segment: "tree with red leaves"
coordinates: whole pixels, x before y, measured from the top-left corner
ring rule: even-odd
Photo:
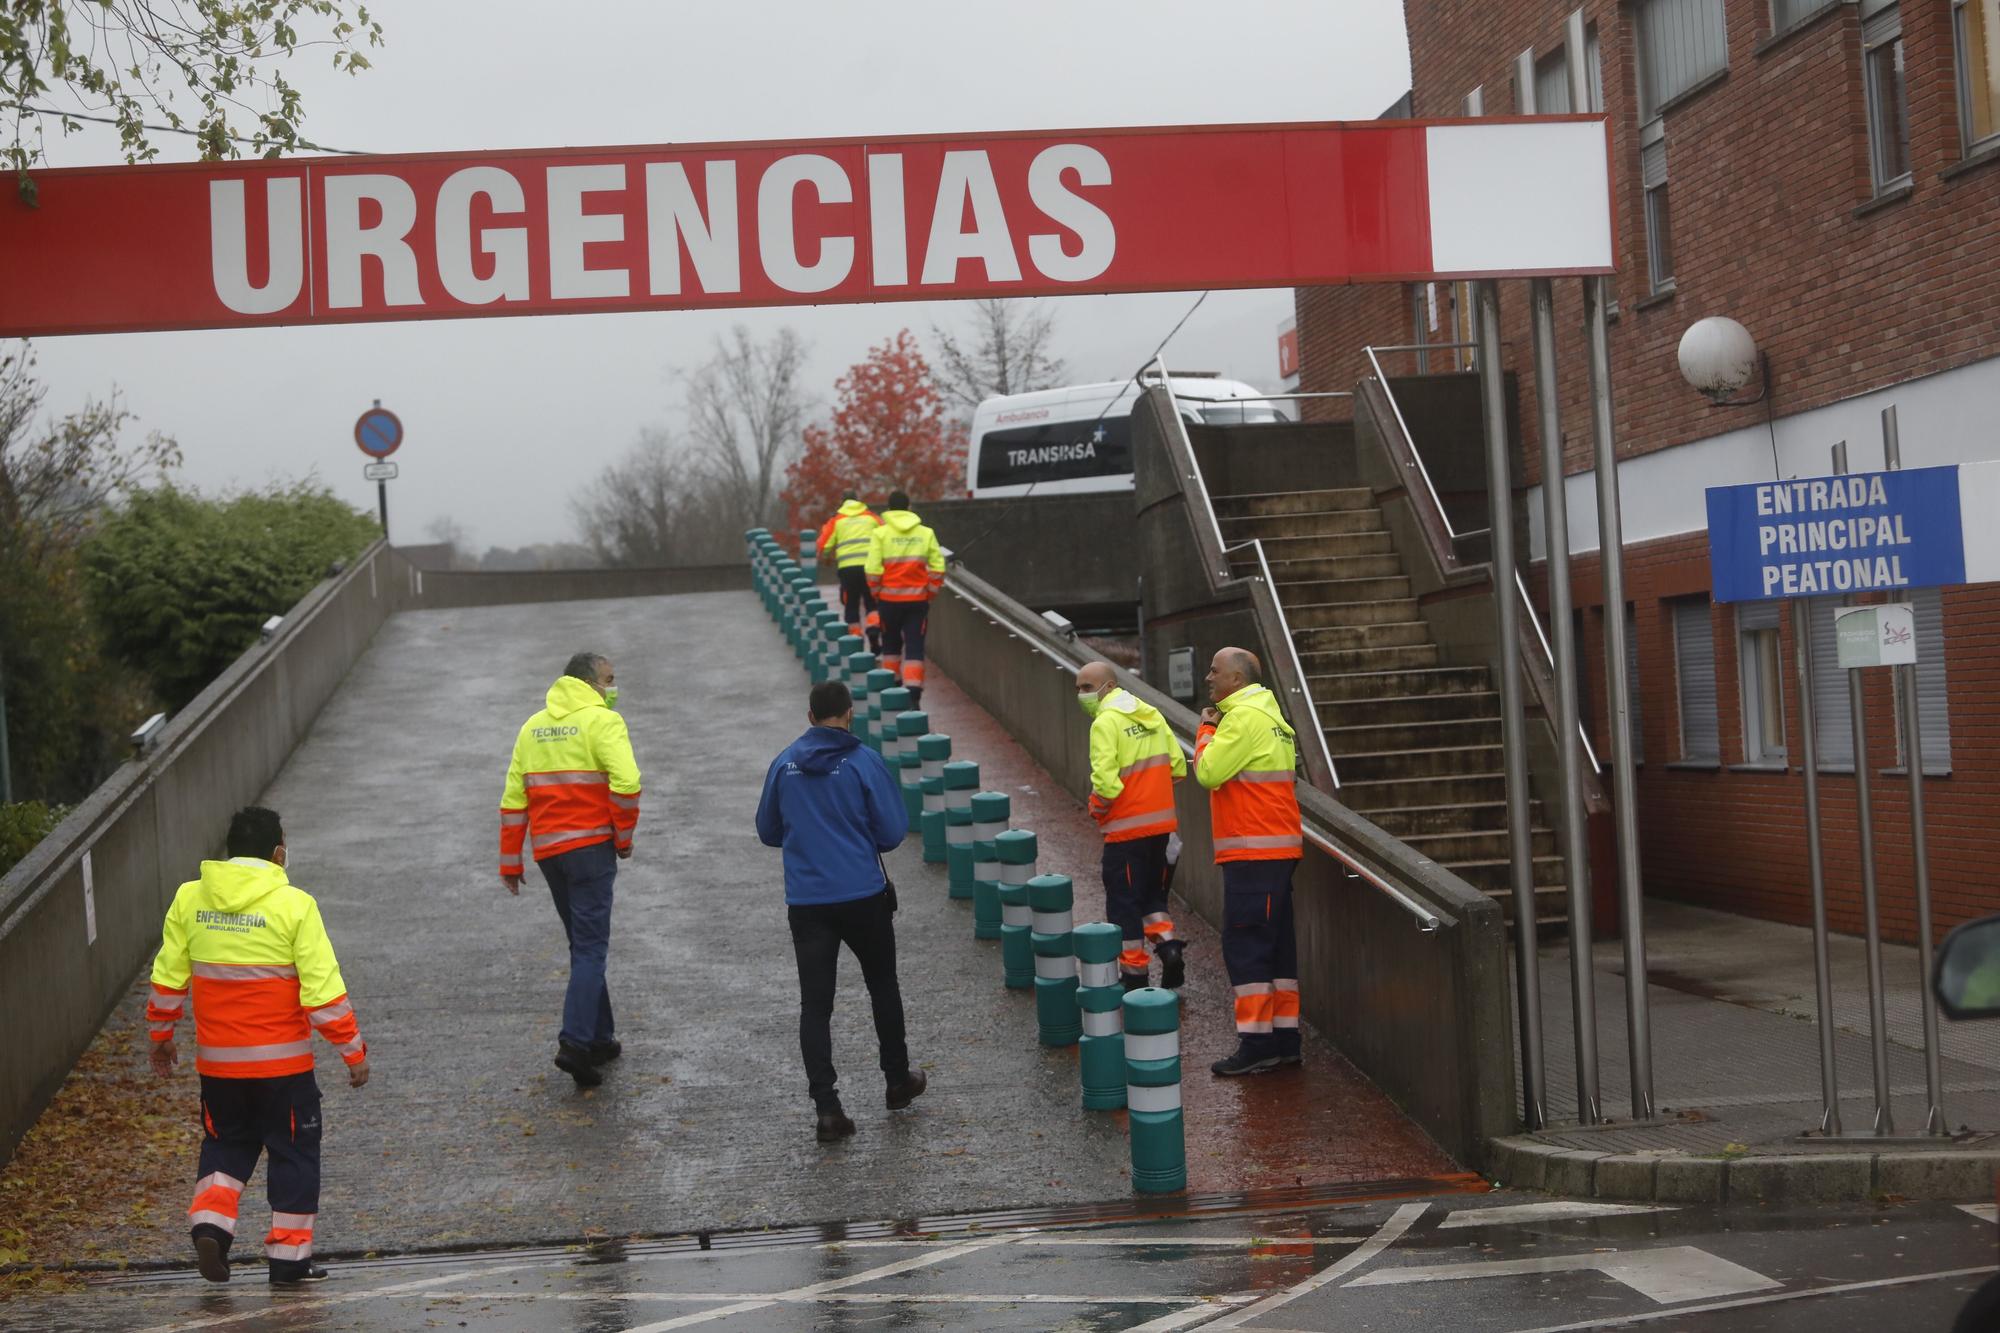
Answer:
[[[830,423],[805,429],[803,454],[787,468],[784,496],[792,531],[819,526],[837,507],[850,490],[872,506],[880,506],[889,490],[904,489],[915,503],[962,494],[968,434],[964,422],[946,419],[945,402],[914,337],[907,328],[875,348],[836,383],[837,399]]]

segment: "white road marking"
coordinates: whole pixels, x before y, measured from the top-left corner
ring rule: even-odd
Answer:
[[[1624,1316],[1601,1316],[1585,1321],[1518,1331],[1522,1333],[1585,1333],[1589,1330],[1611,1329],[1667,1319],[1681,1319],[1694,1314],[1764,1305],[1823,1296],[1962,1277],[1991,1275],[1996,1271],[1991,1265],[1818,1287],[1675,1308]],[[1274,1329],[1258,1333],[1278,1333]]]
[[[1761,1274],[1692,1246],[1674,1246],[1642,1251],[1580,1254],[1512,1260],[1485,1261],[1377,1270],[1354,1280],[1349,1286],[1386,1285],[1596,1270],[1661,1304],[1707,1299],[1775,1289],[1783,1285]]]
[[[358,1292],[301,1300],[281,1298],[252,1310],[156,1326],[143,1333],[183,1333],[192,1330],[272,1318],[287,1319],[294,1312],[320,1309],[389,1296],[396,1296],[469,1279],[480,1279],[526,1269],[564,1266],[568,1260],[454,1271],[434,1277]]]
[[[1424,1202],[1402,1205],[1377,1231],[1348,1255],[1297,1284],[1237,1310],[1207,1326],[1217,1330],[1236,1328],[1340,1279],[1368,1262],[1399,1239],[1429,1207]],[[1154,1325],[1141,1325],[1131,1333],[1151,1333]]]
[[[1678,1210],[1671,1205],[1611,1204],[1564,1201],[1495,1207],[1462,1209],[1453,1212],[1439,1224],[1439,1230],[1474,1226],[1519,1224],[1572,1219],[1644,1214]]]
[[[1327,1236],[1293,1237],[1272,1235],[1247,1237],[1192,1237],[1188,1238],[1150,1237],[1064,1238],[1034,1236],[1018,1237],[1011,1242],[1014,1248],[1073,1247],[1133,1247],[1248,1248],[1291,1245],[1348,1246],[1361,1244],[1366,1238],[1359,1236]],[[941,1247],[959,1243],[945,1240],[865,1240],[845,1242],[827,1242],[817,1248],[886,1248],[928,1246]]]
[[[1962,1204],[1958,1206],[1961,1210],[1978,1219],[1991,1223],[2000,1222],[2000,1206],[1992,1203]]]
[[[843,1278],[830,1280],[738,1303],[627,1329],[623,1333],[661,1333],[724,1317],[768,1308],[775,1304],[806,1300],[849,1287],[894,1276],[1007,1243],[1016,1238],[1010,1236],[995,1236],[927,1252]]]

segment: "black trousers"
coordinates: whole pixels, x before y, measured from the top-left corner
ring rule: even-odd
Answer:
[[[865,568],[861,564],[839,568],[837,573],[844,623],[873,632],[879,628],[879,623],[875,618],[877,603],[868,586]]]
[[[837,1073],[833,1060],[831,1026],[840,947],[846,945],[860,965],[871,1000],[882,1074],[892,1085],[910,1073],[904,1013],[896,974],[893,891],[885,890],[866,898],[839,903],[789,906],[788,917],[797,959],[801,992],[800,1045],[812,1100],[822,1110],[838,1108]]]
[[[199,1177],[189,1215],[193,1235],[216,1235],[226,1251],[236,1231],[239,1199],[262,1154],[269,1152],[266,1186],[273,1221],[264,1241],[271,1268],[281,1276],[308,1267],[319,1195],[322,1127],[320,1092],[312,1072],[267,1078],[200,1077],[203,1137],[199,1158]]]
[[[1169,833],[1103,844],[1102,873],[1108,918],[1121,929],[1122,947],[1119,961],[1123,973],[1143,978],[1148,972],[1147,945],[1157,946],[1175,939],[1168,907],[1169,866],[1167,859]]]

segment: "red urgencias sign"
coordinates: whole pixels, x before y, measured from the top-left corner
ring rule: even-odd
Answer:
[[[0,202],[0,336],[528,314],[1328,284],[1449,277],[1608,273],[1613,262],[1607,136],[1603,117],[1041,132],[870,140],[463,153],[39,171],[39,207]]]

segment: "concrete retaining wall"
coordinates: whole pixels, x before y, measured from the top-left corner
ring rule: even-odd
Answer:
[[[1129,625],[1137,602],[1136,519],[1133,493],[1127,490],[1102,493],[931,502],[920,507],[922,516],[958,561],[1036,612],[1055,608],[1082,625]]]
[[[1429,906],[1440,918],[1439,930],[1423,934],[1410,913],[1392,898],[1347,871],[1339,859],[1311,843],[1295,881],[1304,1015],[1457,1159],[1482,1166],[1491,1139],[1511,1133],[1519,1125],[1513,1075],[1511,1006],[1500,911],[1494,902],[1320,793],[1300,788],[1309,827]],[[931,613],[931,652],[942,668],[1068,790],[1082,801],[1088,773],[1087,730],[1073,705],[1075,667],[1097,655],[1050,634],[991,585],[955,572]],[[1221,927],[1221,876],[1201,852],[1210,844],[1207,794],[1190,780],[1176,787],[1181,832],[1191,848],[1176,877],[1176,890],[1209,923]],[[1184,737],[1192,736],[1196,715],[1122,670],[1121,683],[1161,709]]]
[[[153,753],[125,764],[0,881],[0,1015],[7,1016],[7,1056],[0,1064],[0,1162],[6,1159],[98,1031],[136,972],[157,948],[161,918],[176,888],[204,857],[219,855],[229,816],[266,789],[382,623],[397,609],[408,567],[379,541],[342,574],[324,581],[291,609],[273,638],[250,649],[168,723]]]
[[[747,563],[708,566],[544,571],[422,571],[403,565],[399,609],[446,608],[590,600],[686,593],[740,590],[751,586]]]

